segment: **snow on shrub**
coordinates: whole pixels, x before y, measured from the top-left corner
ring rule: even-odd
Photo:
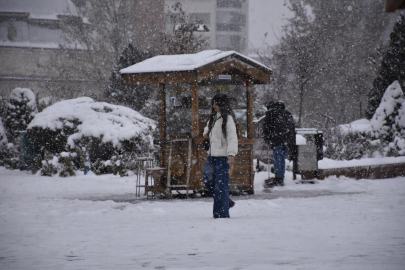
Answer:
[[[325,157],[340,160],[347,160],[381,156],[401,156],[405,155],[405,101],[402,89],[397,81],[396,81],[389,86],[384,94],[380,104],[371,120],[363,119],[358,120],[351,123],[335,127],[325,133]]]
[[[324,156],[331,159],[338,160],[348,160],[372,157],[376,151],[380,150],[381,147],[379,142],[373,141],[370,132],[370,121],[366,119],[361,119],[348,124],[341,125],[332,128],[324,132],[325,144]]]
[[[404,114],[403,110],[405,102],[404,95],[399,83],[396,81],[389,86],[384,94],[380,104],[370,122],[371,126],[371,136],[377,139],[380,139],[383,147],[384,147],[384,156],[396,156],[405,154],[405,144],[404,140],[405,126],[403,122]]]
[[[15,153],[14,147],[12,144],[8,144],[7,136],[6,135],[6,131],[3,125],[2,119],[0,116],[0,166],[5,166],[9,168],[18,168],[19,164],[19,160],[15,159],[16,155],[18,158],[18,153]]]
[[[0,146],[3,145],[7,144],[8,142],[5,129],[3,125],[2,119],[0,115]]]
[[[34,93],[30,89],[26,88],[15,88],[10,95],[9,103],[7,108],[6,117],[4,123],[6,130],[9,143],[19,136],[14,132],[25,130],[37,112],[36,101]]]
[[[373,137],[382,139],[385,142],[392,142],[393,138],[394,132],[393,126],[395,122],[395,118],[398,114],[398,111],[401,106],[401,104],[404,100],[403,96],[403,92],[397,80],[389,86],[384,94],[379,106],[377,109],[370,122],[371,126],[371,134]]]
[[[401,104],[401,106],[399,110],[398,109],[398,114],[395,118],[394,129],[394,135],[393,144],[392,148],[396,151],[397,151],[399,156],[405,156],[405,99]]]
[[[83,146],[89,154],[93,163],[98,157],[102,160],[109,160],[112,156],[127,153],[138,155],[142,155],[151,150],[153,143],[153,138],[152,133],[155,127],[155,122],[152,120],[127,107],[101,102],[96,102],[92,99],[87,97],[80,98],[58,102],[46,108],[41,112],[37,114],[28,127],[28,134],[32,141],[44,147],[51,152],[55,154],[65,151],[69,152],[82,151]]]

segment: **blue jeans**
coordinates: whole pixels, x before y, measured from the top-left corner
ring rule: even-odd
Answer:
[[[287,158],[288,152],[288,146],[286,145],[277,145],[272,147],[273,153],[273,161],[274,167],[275,177],[278,177],[284,179],[285,173],[285,159]]]
[[[226,157],[216,157],[208,156],[204,169],[203,174],[203,181],[206,187],[212,196],[214,200],[213,215],[217,215],[221,217],[225,217],[229,216],[229,172],[228,174],[229,169],[228,158]]]

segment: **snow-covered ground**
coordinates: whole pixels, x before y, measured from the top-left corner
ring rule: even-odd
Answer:
[[[53,177],[41,177],[17,170],[11,171],[0,167],[0,269],[225,269],[255,270],[266,269],[312,269],[366,269],[371,270],[392,269],[405,270],[405,177],[380,180],[359,180],[331,177],[313,184],[294,184],[291,173],[287,172],[286,186],[276,188],[269,193],[262,191],[261,184],[267,176],[266,172],[257,173],[255,180],[255,195],[233,197],[237,205],[230,210],[231,219],[212,219],[212,198],[157,200],[133,199],[135,177],[82,175],[67,178]],[[95,199],[115,196],[132,199],[122,202]]]
[[[401,156],[397,157],[393,157],[375,158],[365,158],[357,160],[356,159],[352,160],[334,160],[326,158],[323,158],[323,160],[318,161],[318,168],[321,169],[339,168],[352,167],[370,166],[377,165],[383,165],[392,164],[405,163],[405,156]],[[292,166],[292,164],[290,161],[290,166]]]

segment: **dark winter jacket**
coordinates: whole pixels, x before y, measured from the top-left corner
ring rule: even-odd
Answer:
[[[285,109],[285,105],[281,102],[276,102],[269,108],[264,119],[262,128],[263,130],[264,140],[268,143],[272,144],[273,146],[278,145],[296,145],[295,134],[295,126],[293,118],[290,112]]]

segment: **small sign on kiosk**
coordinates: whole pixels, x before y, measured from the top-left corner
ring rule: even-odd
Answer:
[[[221,80],[230,80],[233,78],[231,77],[233,76],[229,75],[220,74],[219,76],[218,74],[218,79]]]

